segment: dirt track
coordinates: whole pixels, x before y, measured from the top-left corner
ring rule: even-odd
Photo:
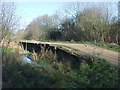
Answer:
[[[110,62],[110,63],[118,66],[118,54],[120,54],[120,53],[109,50],[104,49],[94,45],[86,44],[64,44],[65,46],[73,48],[81,51],[87,53],[91,55],[95,55],[101,58],[103,58]]]

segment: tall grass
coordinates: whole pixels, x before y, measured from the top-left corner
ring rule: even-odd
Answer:
[[[3,84],[3,88],[90,88],[112,88],[110,87],[114,88],[118,86],[118,74],[117,69],[111,66],[107,61],[94,58],[93,59],[94,62],[92,66],[87,65],[89,64],[83,63],[81,64],[79,70],[71,69],[68,64],[67,68],[62,62],[53,61],[56,59],[53,59],[54,55],[55,54],[50,54],[50,53],[44,56],[41,55],[44,53],[42,53],[38,55],[36,54],[38,56],[36,60],[34,61],[40,64],[42,63],[46,64],[42,67],[38,67],[33,64],[28,64],[24,63],[20,57],[19,53],[17,53],[17,51],[12,52],[10,51],[4,51],[3,53],[3,57],[2,61],[3,65],[2,68],[3,68],[2,72]]]

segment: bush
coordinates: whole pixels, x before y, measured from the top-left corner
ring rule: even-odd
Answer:
[[[66,69],[63,63],[61,62],[50,63],[48,62],[44,59],[44,61],[42,60],[38,60],[39,62],[38,64],[44,63],[43,67],[38,67],[33,64],[27,64],[23,62],[20,58],[16,58],[15,56],[16,52],[11,53],[11,52],[8,53],[4,52],[3,55],[3,66],[2,70],[3,84],[3,88],[58,88],[56,87],[63,88],[81,88],[85,87],[86,88],[90,87],[91,88],[95,87],[100,88],[113,88],[117,87],[118,83],[117,84],[118,78],[118,73],[116,68],[110,65],[107,61],[103,60],[100,60],[96,58],[92,58],[94,62],[92,66],[87,65],[89,64],[82,63],[79,70],[68,68]],[[10,62],[7,62],[8,61]]]

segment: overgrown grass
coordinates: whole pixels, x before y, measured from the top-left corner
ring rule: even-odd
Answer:
[[[92,66],[87,65],[89,64],[83,63],[81,64],[79,70],[72,69],[69,67],[65,68],[67,67],[61,62],[56,62],[53,60],[50,61],[50,58],[43,58],[36,60],[35,61],[40,64],[44,64],[43,67],[38,67],[33,64],[28,64],[24,63],[20,57],[16,57],[18,53],[14,52],[8,52],[4,51],[3,54],[3,64],[2,68],[3,88],[114,88],[118,86],[118,74],[117,69],[110,65],[107,61],[98,59],[99,58],[93,58],[93,62],[94,62]],[[53,63],[54,62],[56,63]]]
[[[11,52],[15,52],[19,50],[20,49],[14,48],[1,48],[2,52],[10,53]]]

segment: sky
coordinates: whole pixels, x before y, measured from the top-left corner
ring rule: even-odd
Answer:
[[[53,15],[57,9],[59,15],[60,12],[58,11],[60,11],[64,8],[62,7],[66,4],[63,2],[16,2],[16,14],[20,19],[20,23],[19,27],[21,28],[25,28],[31,21],[41,15],[48,14],[49,15]],[[114,4],[111,10],[111,12],[114,12],[112,13],[117,14],[117,8]]]
[[[58,10],[62,9],[63,3],[61,2],[53,2],[55,3],[51,2],[46,2],[48,3],[44,2],[17,2],[16,5],[16,15],[19,16],[21,25],[20,24],[21,28],[24,27],[29,24],[32,20],[41,15],[47,14],[50,15],[54,14],[56,10]]]

